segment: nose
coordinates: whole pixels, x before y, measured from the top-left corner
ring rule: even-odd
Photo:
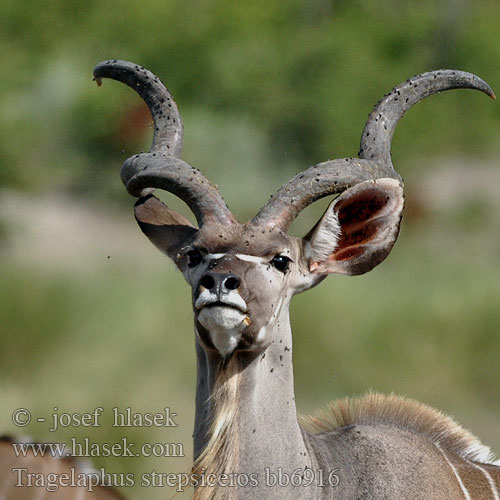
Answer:
[[[218,294],[223,294],[236,289],[240,286],[241,281],[238,277],[231,273],[227,274],[211,272],[207,272],[200,280],[200,285],[212,292]]]

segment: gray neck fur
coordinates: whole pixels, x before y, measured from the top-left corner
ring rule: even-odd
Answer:
[[[198,368],[197,381],[196,413],[194,439],[195,471],[205,467],[208,471],[239,474],[241,480],[249,479],[253,487],[239,488],[235,497],[235,488],[227,487],[220,488],[216,496],[210,496],[207,491],[198,490],[196,498],[257,498],[260,494],[264,498],[284,499],[292,496],[292,487],[270,487],[280,472],[291,477],[294,472],[317,467],[317,461],[311,454],[308,436],[302,431],[297,420],[294,392],[292,358],[292,339],[288,308],[286,303],[279,313],[278,318],[265,327],[274,330],[267,333],[272,342],[263,354],[235,352],[231,359],[223,362],[217,354],[206,351],[197,343]],[[214,443],[210,441],[210,436],[220,424],[228,426],[226,433]],[[319,498],[313,488],[301,488],[305,491],[301,498]],[[235,398],[228,401],[216,401],[221,395],[220,379],[224,387],[222,398]],[[214,453],[215,447],[225,449],[223,454]],[[223,375],[230,373],[229,379]],[[220,439],[228,441],[221,444]]]

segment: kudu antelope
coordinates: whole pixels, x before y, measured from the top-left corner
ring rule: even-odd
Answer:
[[[473,88],[495,97],[487,83],[467,72],[445,70],[421,74],[396,87],[375,106],[363,130],[359,158],[336,159],[311,167],[284,184],[252,220],[242,225],[230,212],[217,189],[201,173],[180,159],[183,132],[180,115],[172,96],[155,75],[139,66],[124,61],[109,61],[96,66],[93,74],[99,84],[102,78],[118,79],[138,92],[150,108],[155,123],[151,152],[130,157],[122,166],[121,177],[129,193],[139,198],[134,208],[137,222],[153,244],[175,262],[192,288],[196,343],[197,371],[193,479],[194,499],[357,499],[500,500],[500,470],[488,448],[444,414],[411,400],[376,394],[333,402],[327,412],[300,425],[297,418],[293,384],[292,347],[289,307],[292,296],[318,284],[330,273],[353,275],[365,273],[384,260],[397,238],[403,206],[403,182],[392,166],[390,155],[391,139],[398,121],[410,107],[431,94],[453,88]],[[286,232],[299,212],[318,199],[339,194],[313,229],[303,238],[292,237]],[[155,187],[169,191],[185,201],[196,217],[198,228],[150,194]],[[0,486],[0,492],[11,498],[43,498],[37,487],[30,491]],[[10,443],[0,446],[0,467],[11,468],[19,462],[10,456]],[[38,464],[47,473],[57,466],[67,471],[69,464],[45,459]],[[113,499],[114,491],[105,489],[89,497]],[[65,491],[58,498],[81,498],[82,490]]]
[[[111,78],[129,85],[146,101],[154,120],[154,136],[150,152],[132,156],[122,165],[121,178],[130,194],[137,197],[134,214],[142,230],[154,245],[173,260],[191,287],[196,339],[197,375],[193,473],[197,479],[211,474],[216,486],[200,485],[195,491],[196,499],[419,499],[500,499],[500,466],[494,464],[490,450],[452,420],[436,410],[407,399],[372,394],[359,399],[335,402],[324,416],[309,420],[309,428],[300,426],[297,418],[293,384],[292,342],[288,307],[293,296],[320,283],[330,273],[358,275],[369,271],[386,258],[397,237],[404,203],[402,179],[393,168],[390,153],[391,141],[397,122],[411,106],[435,92],[456,88],[475,88],[494,98],[492,89],[475,75],[459,71],[444,70],[426,73],[407,80],[387,94],[374,108],[363,131],[358,158],[337,159],[318,164],[296,175],[278,190],[252,220],[242,225],[231,213],[217,189],[203,174],[180,159],[183,136],[181,118],[172,96],[156,76],[140,66],[120,61],[100,63],[94,70],[95,79]],[[302,209],[324,196],[339,194],[305,238],[291,237],[286,231]],[[166,190],[180,197],[195,214],[198,228],[150,194],[155,187]]]

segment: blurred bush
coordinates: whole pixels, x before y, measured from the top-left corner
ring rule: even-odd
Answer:
[[[21,9],[15,1],[6,0],[0,8],[2,23],[0,41],[3,57],[0,116],[1,135],[0,182],[4,185],[37,190],[55,186],[79,192],[113,191],[116,183],[110,182],[123,156],[147,148],[149,135],[147,111],[129,89],[107,83],[100,92],[90,83],[93,65],[108,58],[128,59],[146,66],[163,79],[176,96],[182,114],[188,114],[195,123],[199,111],[216,123],[242,121],[262,136],[258,146],[269,165],[290,173],[298,160],[301,165],[313,164],[331,157],[355,156],[364,121],[373,104],[394,85],[417,73],[446,66],[475,72],[495,87],[500,88],[500,64],[497,29],[500,18],[500,4],[494,0],[456,0],[401,3],[394,0],[363,0],[345,1],[307,0],[238,2],[181,0],[131,2],[53,1],[41,8],[38,2],[27,0]],[[393,151],[396,161],[437,154],[488,155],[498,152],[499,110],[484,97],[469,92],[455,92],[418,106],[398,129]],[[192,123],[188,120],[185,157],[189,160],[197,149],[189,139]],[[216,159],[220,149],[214,148],[206,152]],[[221,171],[214,180],[222,183],[225,174]],[[449,126],[448,134],[438,133]]]

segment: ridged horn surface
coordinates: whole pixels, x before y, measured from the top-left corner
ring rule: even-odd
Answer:
[[[276,192],[250,223],[254,225],[276,226],[285,231],[301,211],[315,201],[325,196],[337,194],[362,181],[386,177],[401,180],[400,176],[393,168],[390,156],[391,142],[396,125],[401,118],[410,107],[426,97],[441,91],[459,88],[469,88],[479,90],[494,98],[495,96],[488,84],[473,74],[452,70],[441,70],[427,73],[414,77],[396,87],[377,104],[369,117],[363,132],[359,154],[359,159],[350,158],[333,160],[321,163],[298,174]]]
[[[171,192],[183,200],[192,210],[200,227],[208,222],[215,224],[232,224],[236,222],[215,185],[210,182],[202,173],[179,158],[181,152],[183,135],[181,118],[176,104],[170,92],[155,75],[141,66],[125,61],[112,60],[98,64],[94,70],[94,77],[100,86],[102,78],[111,78],[126,84],[140,95],[149,107],[154,121],[154,136],[150,152],[135,155],[126,160],[122,166],[121,173],[122,180],[131,195],[138,197],[148,193],[157,188]]]

